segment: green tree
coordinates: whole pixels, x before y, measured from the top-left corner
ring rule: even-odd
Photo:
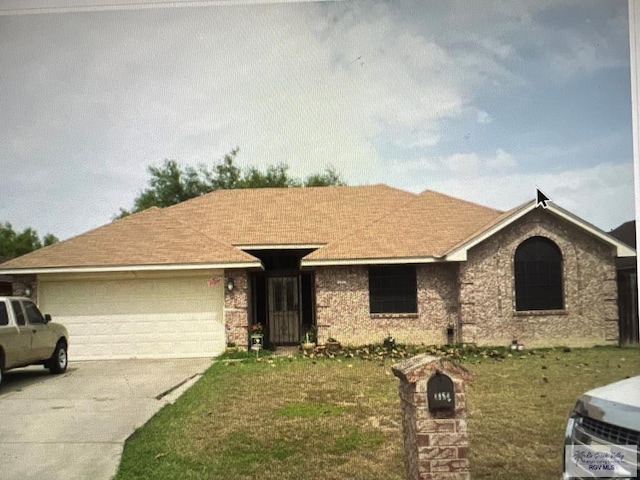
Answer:
[[[10,222],[0,223],[0,256],[5,257],[12,258],[26,254],[38,249],[58,242],[59,240],[54,235],[50,234],[45,235],[41,241],[36,231],[29,227],[21,232],[16,232]]]
[[[309,176],[305,179],[304,185],[308,187],[318,187],[325,186],[342,185],[346,185],[340,174],[332,167],[327,167],[323,173],[317,174],[313,174]]]
[[[199,170],[204,178],[204,182],[206,186],[202,190],[201,194],[207,193],[214,190],[221,189],[225,189],[242,188],[243,178],[243,172],[235,163],[235,159],[239,150],[236,146],[230,153],[226,154],[222,161],[213,167],[213,172],[207,171],[206,167],[200,164]]]
[[[284,164],[269,165],[264,173],[255,167],[249,167],[244,174],[240,184],[239,188],[274,188],[293,187],[300,186],[300,181],[289,176],[288,171],[288,165]]]
[[[148,187],[135,198],[132,211],[121,208],[117,217],[121,218],[133,213],[141,211],[154,206],[165,207],[220,189],[297,187],[302,186],[314,187],[321,186],[346,185],[337,171],[331,167],[327,167],[323,173],[315,173],[302,180],[293,177],[288,173],[289,166],[284,163],[269,166],[263,171],[253,166],[243,169],[236,165],[236,159],[239,149],[237,147],[223,157],[221,162],[209,169],[204,165],[199,165],[195,168],[188,166],[183,168],[174,160],[166,160],[160,167],[150,166],[148,169],[150,176]]]
[[[43,241],[43,246],[49,246],[59,242],[59,240],[55,235],[48,233],[43,238],[42,243]]]
[[[135,211],[140,211],[153,206],[164,207],[176,204],[199,195],[206,189],[206,186],[195,169],[188,167],[183,171],[175,160],[168,160],[160,167],[149,166],[151,177],[149,181],[150,187],[145,190],[135,199],[134,206]]]

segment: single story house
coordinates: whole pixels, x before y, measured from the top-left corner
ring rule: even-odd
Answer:
[[[616,257],[635,257],[635,250],[553,203],[544,209],[534,200],[504,212],[431,191],[416,194],[382,185],[345,187],[221,190],[166,208],[152,208],[2,264],[0,274],[14,275],[16,295],[28,287],[42,309],[69,327],[73,358],[179,357],[216,355],[230,342],[247,347],[252,326],[259,323],[264,327],[266,340],[275,345],[297,345],[309,329],[316,328],[320,343],[332,337],[345,344],[379,343],[389,334],[404,343],[444,344],[451,341],[487,345],[506,345],[515,340],[529,346],[606,344],[618,341],[618,317],[616,283]]]

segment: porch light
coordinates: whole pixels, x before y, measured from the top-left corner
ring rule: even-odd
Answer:
[[[231,292],[234,288],[234,282],[232,278],[230,277],[228,277],[225,281],[225,285],[227,290]]]
[[[27,286],[24,290],[24,294],[26,297],[30,297],[32,292],[31,289],[31,287]]]

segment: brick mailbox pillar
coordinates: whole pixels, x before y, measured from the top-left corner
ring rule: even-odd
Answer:
[[[470,480],[469,457],[469,446],[466,419],[465,383],[473,378],[473,374],[463,367],[443,358],[422,354],[392,367],[393,374],[400,379],[399,391],[402,409],[406,472],[408,480]]]

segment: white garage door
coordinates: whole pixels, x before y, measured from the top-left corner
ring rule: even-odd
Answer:
[[[223,282],[208,282],[212,277],[221,276],[223,272],[209,273],[205,275],[187,276],[176,274],[152,274],[142,275],[104,274],[98,277],[40,277],[38,287],[38,302],[43,312],[51,314],[54,321],[64,324],[69,329],[70,341],[70,358],[80,360],[131,358],[180,358],[218,355],[225,349],[225,330],[223,322]]]

